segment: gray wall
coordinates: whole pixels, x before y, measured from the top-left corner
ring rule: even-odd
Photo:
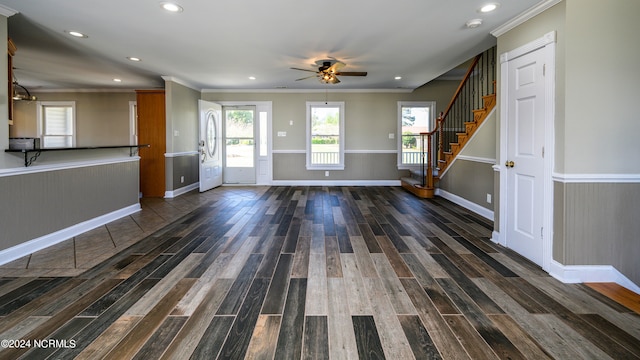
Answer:
[[[640,272],[638,232],[640,181],[640,144],[637,140],[640,124],[636,103],[640,95],[640,74],[637,70],[637,60],[640,56],[640,47],[630,34],[640,33],[640,25],[635,17],[640,11],[640,2],[633,0],[620,0],[612,3],[593,0],[566,0],[498,38],[498,54],[509,51],[555,30],[557,35],[555,122],[553,259],[564,265],[611,265],[635,283],[640,284]]]
[[[436,112],[443,111],[458,85],[459,81],[433,81],[412,92],[340,92],[333,90],[326,92],[301,92],[283,91],[246,93],[216,92],[212,90],[203,92],[202,99],[210,101],[272,101],[273,116],[272,125],[274,180],[282,181],[305,180],[323,181],[344,180],[399,180],[401,173],[397,169],[396,157],[398,130],[397,101],[436,101]],[[329,177],[325,177],[324,171],[307,171],[305,165],[306,133],[306,101],[345,101],[345,171],[331,171]],[[288,135],[282,138],[275,135],[282,130]],[[395,139],[389,139],[389,133],[395,134]]]
[[[128,161],[128,162],[14,175],[0,175],[0,196],[2,203],[0,211],[0,251],[8,248],[94,218],[138,203],[139,161]]]
[[[166,190],[171,191],[199,182],[199,155],[190,153],[198,150],[199,115],[198,104],[200,97],[200,92],[170,80],[165,80],[166,95],[167,133],[167,153],[172,155],[166,158]]]
[[[459,157],[451,166],[438,183],[438,187],[450,193],[454,194],[491,211],[494,211],[495,198],[494,193],[494,171],[492,167],[495,163],[496,159],[496,111],[492,111],[484,121],[474,135],[461,152]],[[491,203],[487,203],[487,194],[491,195],[492,199]]]

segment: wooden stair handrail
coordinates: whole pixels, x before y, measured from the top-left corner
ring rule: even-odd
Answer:
[[[475,57],[458,87],[446,109],[443,114],[442,112],[440,113],[444,122],[444,118],[445,119],[453,105],[459,96],[462,89],[473,72],[478,62],[482,56],[482,53]]]
[[[432,137],[437,131],[441,132],[438,143],[438,159],[444,159],[444,151],[442,131],[443,131],[443,124],[450,110],[457,99],[468,80],[475,69],[476,66],[483,54],[481,53],[474,58],[465,75],[461,81],[449,104],[444,112],[440,112],[433,130],[425,133],[420,133],[421,136],[426,136],[427,138],[428,147],[427,147],[429,154],[427,158],[426,175],[426,187],[430,189],[434,187],[433,166],[433,158],[431,150],[432,148]]]

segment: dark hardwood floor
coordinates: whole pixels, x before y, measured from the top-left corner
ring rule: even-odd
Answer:
[[[586,359],[640,359],[640,315],[583,284],[561,284],[527,260],[489,241],[493,223],[445,200],[420,200],[398,187],[263,187],[248,193],[244,188],[224,187],[205,193],[209,200],[200,207],[77,276],[0,277],[0,359],[188,359]]]

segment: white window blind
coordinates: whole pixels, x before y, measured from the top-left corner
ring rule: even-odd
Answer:
[[[39,108],[41,128],[42,146],[46,148],[73,147],[75,144],[75,120],[74,112],[75,104],[67,102],[62,103],[42,102]]]

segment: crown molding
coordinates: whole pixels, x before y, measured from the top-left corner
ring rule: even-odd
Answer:
[[[203,89],[201,93],[324,93],[389,93],[411,93],[416,89],[403,88],[383,89],[288,89],[245,89],[213,89]]]
[[[19,12],[4,5],[0,4],[0,15],[2,15],[8,18],[9,17],[14,15]]]
[[[534,17],[561,2],[563,0],[544,0],[539,3],[533,7],[518,15],[512,19],[490,32],[490,34],[497,38]]]
[[[192,84],[189,83],[173,76],[161,76],[161,77],[165,82],[165,83],[169,81],[172,82],[182,85],[196,91],[200,91],[202,90]]]

